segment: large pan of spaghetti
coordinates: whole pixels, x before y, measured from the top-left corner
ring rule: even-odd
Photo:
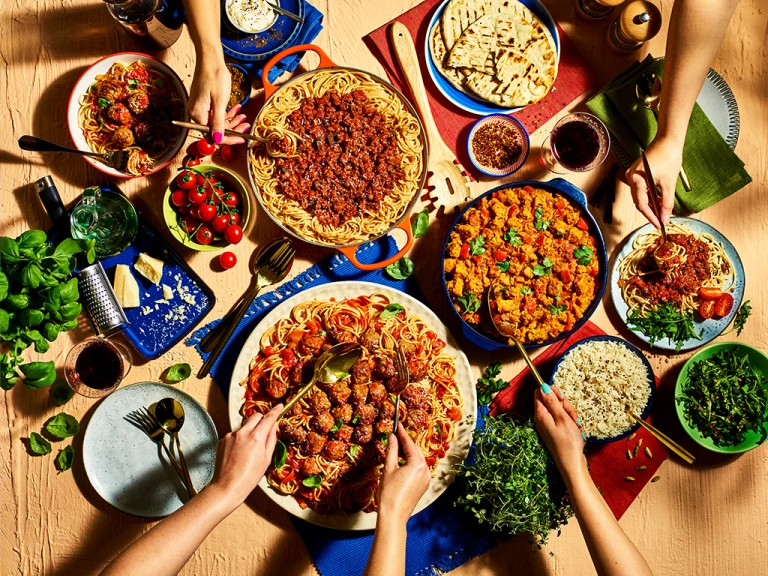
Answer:
[[[387,81],[365,71],[335,65],[317,46],[303,45],[283,51],[264,66],[263,77],[266,101],[254,123],[252,133],[267,139],[269,144],[255,143],[249,149],[248,159],[250,180],[260,204],[275,222],[289,233],[306,242],[338,248],[357,266],[364,269],[381,268],[395,261],[409,249],[413,240],[408,215],[426,178],[427,146],[419,116],[405,97]],[[278,88],[269,82],[268,73],[273,64],[297,49],[316,51],[320,57],[320,67],[293,78]],[[355,257],[356,246],[389,234],[397,226],[408,236],[405,245],[399,253],[383,262],[363,265]]]
[[[88,68],[79,78],[70,95],[67,120],[71,139],[77,149],[101,154],[122,150],[128,154],[128,165],[123,173],[96,159],[84,157],[86,161],[99,170],[112,176],[123,178],[146,176],[164,168],[177,154],[186,140],[187,130],[172,125],[171,120],[186,120],[187,92],[182,82],[170,67],[149,55],[125,52],[111,55],[101,59]]]
[[[406,294],[382,285],[364,282],[338,282],[305,290],[279,304],[258,324],[243,347],[233,371],[229,397],[229,414],[233,431],[240,427],[244,419],[257,412],[265,413],[275,405],[286,402],[312,377],[314,362],[323,351],[337,342],[358,342],[364,353],[349,375],[333,385],[319,385],[297,403],[278,425],[278,445],[271,465],[260,485],[269,497],[288,512],[317,525],[343,530],[366,530],[375,528],[378,486],[395,413],[395,396],[390,391],[394,382],[394,349],[399,345],[407,359],[410,383],[401,395],[400,420],[424,455],[433,476],[429,488],[416,507],[415,514],[436,499],[452,481],[454,466],[465,459],[469,449],[476,410],[475,388],[468,361],[446,328],[427,307]]]
[[[664,242],[660,232],[648,223],[629,236],[617,254],[611,273],[611,294],[614,305],[621,318],[639,338],[657,348],[680,351],[692,349],[705,344],[720,335],[732,321],[742,301],[745,283],[744,269],[737,251],[725,236],[708,224],[692,218],[674,218],[666,227],[668,242]]]

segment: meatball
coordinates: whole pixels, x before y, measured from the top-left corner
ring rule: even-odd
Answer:
[[[282,398],[287,392],[287,383],[283,380],[276,378],[270,378],[267,384],[266,389],[267,393],[271,396],[276,399]]]
[[[129,65],[125,77],[128,80],[137,80],[141,83],[145,84],[149,82],[149,73],[148,66],[140,61],[138,61]]]
[[[332,416],[336,419],[340,420],[345,423],[349,423],[352,418],[353,411],[353,407],[349,404],[341,404],[334,407],[331,411]]]
[[[131,113],[125,105],[118,103],[116,103],[109,108],[108,113],[109,118],[118,123],[123,124],[128,124],[132,119]]]
[[[321,351],[322,346],[326,343],[326,335],[313,335],[306,333],[302,339],[299,348],[301,353],[306,355],[317,356]]]
[[[348,343],[356,343],[358,339],[353,333],[335,328],[331,328],[329,331],[331,336],[336,342],[341,343],[347,342]]]
[[[387,397],[387,390],[381,382],[375,381],[370,384],[369,387],[368,400],[373,404],[378,404]]]
[[[382,461],[385,457],[387,452],[388,446],[388,442],[385,442],[386,438],[377,438],[377,440],[373,442],[373,445],[379,461]]]
[[[394,419],[395,410],[395,406],[391,401],[387,399],[382,402],[378,405],[379,415],[380,420],[390,420]]]
[[[122,86],[116,81],[108,79],[105,79],[101,81],[100,80],[97,91],[98,96],[107,100],[107,101],[114,102],[120,98],[123,90]]]
[[[354,429],[351,426],[344,424],[337,431],[332,433],[331,435],[334,439],[339,440],[346,442],[350,440]]]
[[[359,405],[365,403],[367,399],[368,395],[369,389],[368,385],[364,384],[354,384],[352,388],[351,398],[352,397],[351,403],[355,405]]]
[[[383,436],[387,438],[390,433],[393,433],[394,426],[394,422],[391,420],[377,420],[373,426],[373,430],[376,436],[381,437]]]
[[[328,411],[326,411],[312,417],[309,423],[310,428],[319,434],[323,434],[324,435],[328,433],[334,425],[334,419]]]
[[[410,385],[402,392],[401,397],[402,401],[406,404],[409,409],[417,408],[420,409],[426,409],[429,404],[428,398],[429,394],[425,388],[414,385]]]
[[[418,431],[425,429],[427,425],[427,419],[428,417],[426,411],[419,409],[410,409],[406,418],[406,427],[411,430]]]
[[[289,377],[292,384],[298,385],[303,383],[303,378],[304,376],[303,371],[305,362],[300,360],[295,364],[291,370]]]
[[[139,122],[134,128],[136,138],[139,142],[146,143],[150,142],[156,137],[156,132],[152,125],[146,122]]]
[[[396,371],[394,365],[393,359],[388,356],[377,356],[375,359],[375,365],[374,372],[376,376],[382,380],[396,376]]]
[[[428,366],[425,361],[413,358],[407,361],[407,365],[411,383],[412,382],[417,382],[422,380],[426,377],[428,370]]]
[[[301,427],[287,424],[281,428],[281,437],[288,445],[298,445],[304,442],[307,436],[307,431]]]
[[[310,431],[308,435],[304,444],[303,451],[308,454],[312,455],[320,453],[324,446],[326,442],[326,436],[318,434],[312,431]]]
[[[380,340],[380,335],[376,331],[372,329],[368,329],[361,335],[360,340],[361,345],[367,349],[371,352],[379,346]]]
[[[404,390],[403,386],[407,386],[408,382],[405,380],[400,380],[397,376],[386,379],[386,390],[390,393],[395,394],[399,394]]]
[[[309,407],[313,414],[318,414],[330,410],[331,404],[326,394],[320,390],[315,390],[307,400]]]
[[[147,109],[149,105],[149,95],[143,90],[134,90],[128,97],[128,106],[133,113],[137,115],[144,113]]]
[[[369,425],[373,423],[377,416],[378,412],[374,406],[370,404],[360,404],[353,414],[352,422],[356,424],[365,425]]]
[[[323,455],[330,460],[340,460],[344,458],[347,448],[346,442],[338,440],[329,440],[325,445],[323,451]]]
[[[371,441],[373,432],[372,431],[372,427],[369,425],[360,425],[355,428],[352,437],[352,442],[358,444],[366,444]]]
[[[351,374],[354,384],[365,384],[371,381],[371,367],[367,359],[358,361],[352,368]]]
[[[134,136],[129,127],[122,126],[113,133],[112,141],[118,149],[125,149],[133,145],[135,141]]]
[[[331,386],[328,392],[328,396],[332,403],[337,405],[346,403],[349,398],[351,391],[348,385],[344,382],[337,382]]]
[[[301,465],[300,472],[304,476],[312,476],[322,474],[322,469],[316,459],[317,458],[308,458],[303,461]]]

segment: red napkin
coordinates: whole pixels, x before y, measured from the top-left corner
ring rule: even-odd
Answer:
[[[389,42],[389,26],[396,20],[405,25],[413,36],[434,119],[445,143],[451,148],[465,169],[475,172],[466,151],[466,141],[470,127],[479,117],[459,109],[444,97],[431,79],[426,67],[424,48],[428,24],[441,0],[426,0],[394,20],[375,30],[363,39],[371,51],[382,63],[391,82],[403,92],[408,93],[407,85],[403,78],[394,51]],[[568,36],[558,25],[561,50],[557,76],[553,87],[544,99],[512,115],[520,121],[531,134],[579,96],[596,87],[598,78]]]
[[[669,455],[668,449],[643,428],[639,428],[631,441],[624,440],[603,444],[588,444],[587,457],[590,467],[590,474],[617,519],[621,517],[643,488],[652,479],[661,464]],[[530,417],[532,411],[532,393],[537,385],[529,369],[527,367],[511,381],[509,387],[498,394],[491,406],[491,415],[510,412]],[[545,381],[549,381],[554,364],[571,345],[588,337],[605,334],[599,327],[588,321],[582,328],[565,340],[550,346],[533,361]],[[627,460],[627,450],[633,451],[640,438],[643,445],[631,460]],[[644,450],[645,446],[649,448],[653,458],[648,458]],[[634,483],[624,480],[625,476],[635,478]],[[637,467],[642,465],[646,466],[646,470],[638,471]],[[656,377],[657,389],[661,383]],[[653,413],[648,420],[653,421]]]

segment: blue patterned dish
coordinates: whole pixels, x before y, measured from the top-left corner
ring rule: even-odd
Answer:
[[[260,61],[268,59],[285,47],[291,45],[301,29],[301,25],[295,21],[280,14],[274,24],[265,31],[254,34],[247,34],[233,28],[225,14],[226,8],[222,0],[221,31],[222,46],[225,54],[240,61]],[[305,15],[305,8],[303,0],[280,0],[279,5],[283,8],[296,14],[302,19]]]
[[[491,114],[480,119],[475,122],[469,132],[466,143],[468,156],[474,167],[483,174],[489,176],[497,178],[505,177],[515,172],[521,168],[527,160],[530,150],[530,141],[528,133],[524,126],[514,117],[503,114]],[[472,145],[472,140],[479,129],[491,123],[497,123],[505,125],[512,129],[519,135],[522,151],[516,162],[502,168],[495,168],[481,164],[476,157]]]
[[[694,321],[694,329],[701,334],[701,339],[688,339],[681,345],[680,352],[697,348],[714,340],[726,329],[733,319],[742,301],[745,287],[745,275],[743,266],[738,253],[735,248],[725,236],[708,224],[700,220],[690,218],[674,217],[672,221],[696,233],[707,233],[723,246],[726,254],[734,266],[735,276],[735,281],[730,293],[734,299],[734,304],[732,310],[726,317],[719,319],[700,320],[697,316]],[[648,233],[653,230],[653,226],[649,223],[630,234],[616,257],[610,274],[611,296],[614,307],[622,321],[626,326],[629,309],[621,294],[621,290],[618,284],[619,278],[618,264],[632,251],[632,244],[639,235]],[[653,348],[675,351],[676,343],[666,338],[653,343]],[[642,332],[633,332],[634,336],[649,344],[649,339]]]

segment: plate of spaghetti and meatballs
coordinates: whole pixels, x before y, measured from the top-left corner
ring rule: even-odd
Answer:
[[[68,121],[71,138],[78,149],[102,154],[123,149],[129,155],[125,172],[119,171],[98,160],[84,157],[90,164],[105,173],[124,178],[144,176],[164,168],[178,152],[186,139],[187,130],[172,125],[171,120],[184,120],[187,94],[178,76],[165,64],[147,55],[134,53],[120,53],[103,58],[87,69],[81,76],[71,94],[68,107]]]
[[[273,461],[260,485],[269,497],[288,512],[315,524],[335,529],[356,530],[374,529],[376,521],[377,490],[395,414],[395,388],[397,381],[394,360],[396,346],[400,347],[406,356],[410,382],[401,395],[399,420],[424,454],[433,476],[430,486],[416,508],[414,514],[432,503],[451,483],[453,466],[467,458],[476,411],[476,392],[468,361],[446,328],[428,308],[410,296],[386,286],[365,282],[337,282],[308,289],[279,304],[259,323],[247,340],[234,367],[229,396],[229,415],[233,431],[255,412],[265,413],[278,403],[286,403],[312,376],[315,361],[328,347],[343,342],[358,342],[364,350],[360,359],[335,385],[317,384],[278,424],[278,443]]]

